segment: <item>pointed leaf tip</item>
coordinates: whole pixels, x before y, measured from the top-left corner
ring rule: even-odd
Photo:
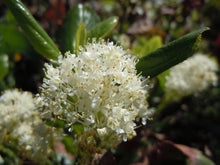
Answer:
[[[78,27],[76,34],[75,44],[75,48],[74,48],[76,55],[79,51],[79,47],[81,46],[84,47],[86,40],[86,28],[84,23],[82,22],[81,22]]]
[[[140,59],[138,64],[137,65],[137,70],[147,77],[148,76],[153,77],[163,72],[173,66],[185,60],[192,55],[197,47],[199,42],[201,39],[201,34],[205,31],[209,30],[209,28],[205,27],[190,33],[178,39],[173,41],[162,47],[141,58]]]
[[[118,23],[118,17],[114,16],[112,17],[111,17],[99,23],[92,28],[88,33],[88,38],[103,38],[107,36],[116,26]]]
[[[97,24],[100,20],[100,19],[96,13],[92,10],[91,9],[80,4],[80,5],[75,6],[68,12],[60,30],[60,36],[59,40],[61,52],[64,54],[65,52],[69,51],[72,53],[74,53],[74,49],[76,37],[77,29],[79,26],[79,24],[83,22],[86,28],[86,30],[89,30]]]

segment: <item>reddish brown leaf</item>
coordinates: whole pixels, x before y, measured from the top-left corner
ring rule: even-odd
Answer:
[[[196,160],[198,156],[198,151],[197,153],[196,149],[189,147],[184,145],[178,144],[173,143],[174,147],[175,147],[185,154],[190,160],[190,162],[193,162],[191,163],[196,164]]]
[[[216,44],[219,48],[220,46],[220,34],[219,34],[217,39],[216,40]]]
[[[212,161],[202,154],[202,152],[194,148],[189,147],[184,145],[178,144],[173,143],[173,145],[181,151],[187,156],[189,160],[189,164],[192,165],[214,165],[214,163]]]
[[[65,6],[61,0],[52,0],[48,8],[44,14],[45,19],[47,19],[47,20],[55,23],[59,25],[62,24],[62,21],[66,13],[66,11]]]

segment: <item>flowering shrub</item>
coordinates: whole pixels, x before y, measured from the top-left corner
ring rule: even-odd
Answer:
[[[204,89],[210,84],[217,81],[217,77],[214,73],[217,67],[206,59],[199,58],[194,66],[193,58],[180,65],[180,70],[177,66],[172,69],[165,85],[165,79],[163,72],[175,65],[185,60],[192,55],[200,40],[201,34],[210,28],[202,28],[162,46],[162,39],[165,39],[164,33],[157,27],[153,30],[149,20],[135,24],[135,28],[128,30],[127,17],[119,27],[124,35],[113,31],[119,19],[116,15],[102,21],[93,10],[81,4],[74,6],[67,14],[64,20],[59,20],[59,25],[63,21],[59,32],[58,45],[53,41],[35,19],[25,6],[18,0],[4,0],[4,4],[8,7],[12,15],[2,26],[0,21],[0,32],[7,31],[9,22],[13,23],[12,32],[16,29],[16,34],[20,34],[20,30],[24,33],[36,52],[45,57],[51,63],[46,63],[44,68],[45,76],[35,98],[29,93],[16,90],[6,91],[0,98],[0,130],[1,134],[0,141],[0,164],[17,163],[9,160],[14,157],[22,164],[34,163],[41,164],[64,164],[68,162],[76,164],[102,164],[100,159],[104,158],[109,153],[119,157],[116,150],[120,143],[128,144],[136,134],[136,129],[144,125],[151,117],[152,111],[147,100],[148,94],[152,92],[153,97],[160,101],[156,95],[165,92],[175,96],[173,100],[192,93],[199,92]],[[18,53],[13,41],[8,42],[7,39],[16,36],[9,32],[2,37],[4,42],[0,44],[5,49],[0,51],[0,85],[5,89],[10,88],[4,79],[10,70],[10,59],[8,54],[8,45],[12,45],[15,61],[20,61],[22,56]],[[51,8],[47,14],[59,13],[60,6],[65,8],[64,1],[51,1]],[[158,89],[149,91],[148,82],[149,76],[155,82],[159,82]],[[117,40],[121,40],[121,45],[134,51],[137,56],[133,56],[121,47],[113,44]],[[63,130],[60,142],[52,136],[57,133],[55,127]],[[149,147],[143,159],[148,161],[147,155],[152,155],[151,151],[156,147]],[[158,112],[166,106],[164,99],[156,108]],[[132,164],[131,158],[125,158],[120,164]],[[140,136],[148,136],[150,131],[141,132],[136,139],[141,140]],[[128,9],[123,6],[124,13],[132,12],[138,8]],[[113,41],[104,42],[104,37],[111,35]],[[50,24],[52,36],[56,31],[54,24]],[[206,67],[201,69],[195,68],[204,61]],[[150,40],[146,39],[147,33],[152,37]],[[20,42],[15,42],[17,47],[21,47]],[[144,37],[133,36],[144,33]],[[162,34],[155,38],[152,34]],[[141,151],[135,148],[135,153]],[[90,38],[97,38],[91,42]],[[128,3],[132,6],[137,3]],[[17,29],[18,23],[21,28]],[[203,154],[197,155],[196,159]],[[148,142],[143,145],[148,145]]]
[[[70,124],[81,123],[84,127],[84,131],[95,129],[99,137],[105,145],[115,146],[123,140],[125,141],[131,138],[136,134],[134,130],[136,127],[135,120],[141,119],[144,126],[151,112],[147,110],[148,104],[146,100],[147,91],[145,81],[141,75],[137,75],[135,67],[137,60],[136,58],[125,51],[120,47],[115,45],[111,42],[107,43],[103,42],[93,43],[85,46],[85,48],[81,48],[78,55],[66,53],[64,57],[60,54],[56,67],[50,64],[46,64],[45,78],[41,89],[41,93],[38,99],[42,104],[41,106],[42,116],[49,119],[53,118],[55,116],[66,121]]]
[[[49,147],[51,136],[48,132],[49,130],[44,124],[41,120],[38,111],[35,111],[35,107],[34,100],[30,92],[22,92],[16,89],[10,90],[4,92],[0,99],[0,135],[1,133],[0,142],[1,145],[15,145],[20,154],[25,158],[32,160],[39,163],[44,161],[47,156],[49,151]],[[17,146],[15,142],[19,143]]]
[[[183,97],[191,94],[195,94],[202,91],[206,89],[211,85],[215,85],[217,83],[218,79],[217,73],[218,69],[218,65],[217,65],[216,61],[205,55],[201,54],[195,54],[195,55],[191,57],[183,62],[171,68],[169,75],[166,78],[166,92],[169,96],[171,100],[177,100]]]

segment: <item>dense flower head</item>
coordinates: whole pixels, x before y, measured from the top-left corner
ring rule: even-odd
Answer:
[[[48,145],[50,137],[47,136],[48,131],[47,129],[40,119],[39,112],[35,111],[35,107],[34,100],[30,92],[23,92],[16,89],[13,90],[8,90],[4,92],[0,98],[0,133],[1,135],[0,140],[0,144],[6,145],[15,143],[19,144],[14,144],[20,152],[20,154],[26,158],[39,162],[39,160],[44,160],[44,157],[47,153],[48,149]]]
[[[47,118],[54,116],[71,124],[80,123],[84,126],[85,131],[93,129],[97,132],[98,136],[102,139],[116,139],[116,143],[119,142],[135,135],[135,131],[136,125],[134,121],[141,118],[144,125],[149,116],[148,104],[146,98],[147,91],[145,82],[141,76],[137,75],[135,67],[137,59],[129,54],[120,47],[115,45],[111,42],[105,43],[107,42],[100,41],[91,43],[80,49],[79,53],[77,54],[66,53],[64,57],[60,54],[57,67],[46,63],[45,79],[41,88],[41,93],[38,98],[39,103],[41,103],[43,108],[41,108],[43,116]]]
[[[185,96],[193,94],[196,94],[206,89],[211,85],[215,85],[217,83],[218,79],[217,74],[218,66],[216,61],[205,55],[201,54],[195,54],[195,55],[191,57],[183,62],[171,68],[169,75],[166,78],[166,91],[169,95],[170,99],[175,100],[177,100]]]

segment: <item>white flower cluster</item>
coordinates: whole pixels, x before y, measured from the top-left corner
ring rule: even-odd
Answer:
[[[137,61],[136,58],[124,51],[121,47],[113,45],[112,41],[107,43],[101,41],[97,43],[93,42],[85,46],[85,48],[80,48],[80,52],[76,55],[74,54],[66,53],[64,57],[59,55],[58,66],[46,64],[46,74],[38,100],[43,106],[42,111],[43,117],[51,118],[51,116],[55,116],[68,122],[69,124],[80,123],[84,126],[85,131],[91,129],[96,130],[101,139],[108,139],[117,138],[117,143],[135,135],[134,129],[136,128],[135,120],[142,118],[143,125],[149,117],[148,104],[146,100],[147,91],[142,77],[136,74],[135,66]]]
[[[183,62],[171,68],[169,75],[166,78],[166,93],[169,93],[170,99],[175,100],[177,100],[185,96],[192,94],[196,94],[206,89],[211,85],[215,85],[217,83],[218,79],[217,75],[216,73],[218,69],[218,65],[217,64],[214,60],[207,56],[202,54],[195,54],[195,55],[191,57]]]
[[[35,107],[34,100],[31,93],[27,92],[22,92],[16,89],[10,90],[4,92],[0,99],[0,144],[4,145],[13,144],[13,142],[18,142],[18,147],[16,143],[17,148],[21,153],[25,157],[32,160],[42,160],[42,161],[48,150],[49,137],[47,136],[48,130],[41,121],[38,112],[34,111]]]

